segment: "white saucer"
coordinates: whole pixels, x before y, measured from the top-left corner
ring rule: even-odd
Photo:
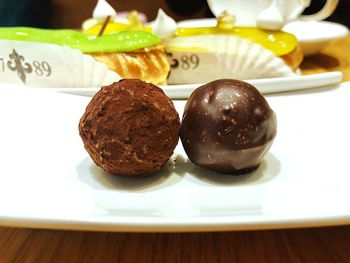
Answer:
[[[284,30],[293,34],[297,37],[302,49],[305,56],[313,55],[318,53],[329,44],[330,41],[347,36],[350,33],[347,27],[341,24],[325,21],[295,21],[288,24],[284,27]]]
[[[288,24],[284,27],[284,30],[293,34],[297,37],[302,49],[305,56],[313,55],[318,53],[329,44],[330,41],[340,38],[344,37],[349,34],[349,29],[344,25],[332,22],[324,21],[295,21]],[[212,18],[205,18],[203,19],[184,20],[178,22],[178,26],[185,27],[193,27],[216,26],[216,19]]]

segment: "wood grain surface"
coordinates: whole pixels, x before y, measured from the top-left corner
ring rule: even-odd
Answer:
[[[0,227],[0,263],[15,262],[127,262],[133,263],[146,262],[209,262],[215,263],[230,262],[243,262],[290,263],[308,262],[327,263],[350,262],[350,226],[264,231],[231,232],[146,234],[138,233],[108,233],[27,229]],[[304,74],[327,71],[340,70],[344,73],[344,81],[350,80],[350,37],[335,41],[320,54],[312,57],[305,58],[302,68]]]
[[[273,263],[277,262],[286,263],[310,262],[325,263],[349,262],[350,256],[350,226],[343,227],[287,230],[238,232],[150,234],[132,233],[107,233],[39,230],[8,228],[0,228],[0,262],[103,262],[128,262],[132,263],[147,262],[180,262],[208,262],[212,263],[227,262],[254,262]]]

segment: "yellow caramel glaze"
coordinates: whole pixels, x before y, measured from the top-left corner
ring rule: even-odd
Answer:
[[[287,54],[294,50],[297,45],[297,40],[295,36],[289,33],[281,31],[274,31],[262,30],[257,28],[249,27],[235,27],[230,30],[220,30],[215,27],[201,27],[199,28],[178,28],[177,33],[177,37],[183,37],[203,35],[231,35],[241,37],[249,40],[255,43],[259,44],[272,51],[277,55],[280,56]]]

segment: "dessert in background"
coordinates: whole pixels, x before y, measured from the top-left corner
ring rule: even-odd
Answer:
[[[131,50],[125,50],[121,52],[117,50],[105,52],[103,50],[90,53],[95,59],[107,65],[110,69],[115,71],[123,78],[137,78],[157,85],[166,84],[166,79],[170,70],[170,68],[165,51],[163,46],[159,42],[155,45]],[[92,14],[92,18],[88,19],[82,23],[82,30],[88,34],[100,36],[113,34],[119,32],[148,31],[148,34],[152,34],[150,30],[144,30],[143,24],[145,21],[145,16],[135,11],[133,11],[122,17],[116,15],[118,14],[111,5],[110,6],[106,0],[98,0]]]
[[[61,65],[56,64],[56,72],[67,66],[66,63],[70,61],[70,67],[74,68],[79,61],[75,59],[70,54],[58,57],[58,52],[50,52],[43,43],[48,44],[52,44],[62,47],[80,51],[87,55],[94,57],[98,61],[103,62],[117,73],[123,78],[137,78],[158,84],[163,84],[166,80],[169,70],[169,64],[164,50],[158,46],[160,38],[151,33],[140,30],[118,32],[113,34],[98,36],[89,35],[85,33],[68,29],[54,30],[20,27],[12,28],[0,28],[0,37],[1,45],[7,48],[11,52],[14,45],[21,47],[18,43],[24,42],[29,43],[33,43],[31,49],[26,49],[26,57],[31,57],[31,53],[39,53],[50,65],[50,61],[60,61]],[[79,78],[79,72],[71,78]],[[76,87],[83,86],[82,83],[77,83]],[[71,76],[60,76],[63,78],[67,78]],[[7,57],[11,54],[3,54]],[[109,57],[107,61],[103,58]],[[116,82],[120,77],[114,79]],[[63,49],[60,53],[64,53]]]
[[[196,89],[191,95],[186,104],[180,130],[180,137],[185,150],[190,160],[197,165],[222,173],[237,174],[247,173],[257,168],[260,164],[264,155],[267,153],[273,142],[277,131],[277,124],[275,114],[265,99],[255,87],[243,81],[228,79],[221,79],[206,84]]]
[[[147,18],[145,14],[138,12],[134,10],[130,12],[125,11],[123,12],[118,12],[105,0],[97,0],[96,4],[92,13],[92,17],[87,19],[83,22],[81,26],[83,31],[89,30],[90,33],[97,35],[100,31],[101,28],[105,22],[108,27],[103,30],[103,34],[104,33],[116,32],[110,27],[117,26],[119,32],[122,26],[125,29],[130,29],[130,27],[139,27],[143,24],[147,22]]]
[[[169,69],[169,64],[163,48],[159,46],[160,38],[153,34],[142,30],[124,31],[106,35],[96,36],[73,30],[68,29],[54,30],[20,27],[12,28],[0,28],[0,40],[7,41],[10,49],[13,41],[24,41],[39,44],[32,47],[45,54],[45,46],[41,46],[40,43],[53,44],[64,47],[69,47],[80,51],[87,55],[91,55],[96,61],[102,62],[117,73],[123,78],[137,78],[157,84],[165,84]],[[57,54],[46,52],[46,56],[48,60]],[[66,57],[65,60],[69,61],[72,57]]]
[[[160,37],[144,29],[137,12],[131,12],[128,17],[127,24],[117,22],[119,30],[112,32],[108,32],[109,22],[107,28],[100,29],[97,33],[91,32],[83,32],[67,29],[53,30],[24,27],[0,28],[1,53],[6,65],[8,56],[11,60],[11,53],[15,52],[20,59],[16,61],[16,69],[10,68],[3,71],[2,79],[10,83],[18,83],[22,82],[30,86],[57,87],[91,87],[105,85],[123,78],[135,78],[156,84],[165,84],[170,70],[170,66],[164,48],[160,42]],[[105,1],[100,0],[93,13],[102,24],[116,14],[115,10]],[[17,69],[20,80],[15,74]],[[92,63],[93,60],[103,64]],[[77,54],[77,50],[85,54]],[[35,68],[38,74],[33,74]],[[104,64],[106,69],[101,70]],[[23,65],[25,70],[22,70]]]
[[[160,9],[156,19],[147,25],[142,25],[138,16],[134,14],[134,19],[129,19],[132,23],[115,20],[109,21],[105,28],[105,33],[118,32],[125,30],[133,30],[138,29],[153,33],[161,38],[167,52],[171,68],[167,83],[172,84],[202,83],[221,78],[253,79],[275,77],[293,76],[297,70],[303,58],[302,52],[294,35],[278,30],[267,30],[255,27],[248,27],[236,26],[234,17],[225,11],[218,17],[216,26],[208,27],[178,27],[174,20],[168,16]],[[104,23],[95,19],[95,25],[89,20],[83,23],[83,29],[90,34],[98,34]],[[106,17],[108,13],[106,8]]]
[[[105,171],[110,174],[127,176],[145,176],[156,172],[162,168],[162,167],[171,156],[178,142],[180,122],[178,113],[176,111],[171,100],[167,97],[161,89],[154,85],[139,80],[131,79],[126,79],[102,88],[92,99],[88,105],[85,112],[80,121],[79,126],[79,131],[85,148],[95,163]]]
[[[225,11],[217,20],[217,25],[209,27],[188,27],[178,28],[176,37],[168,38],[163,40],[167,51],[171,59],[171,73],[168,79],[168,84],[203,83],[220,78],[234,78],[243,80],[263,78],[294,76],[303,58],[303,54],[294,35],[278,30],[274,31],[251,27],[236,26],[234,17]]]
[[[167,84],[167,77],[170,70],[170,66],[164,49],[161,45],[157,45],[150,48],[143,48],[131,51],[125,52],[100,52],[88,53],[92,56],[98,61],[104,63],[109,69],[113,70],[119,74],[123,78],[134,78],[139,79],[158,85],[163,85]]]

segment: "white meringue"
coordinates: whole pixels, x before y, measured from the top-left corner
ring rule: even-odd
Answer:
[[[93,11],[92,17],[95,19],[100,20],[104,19],[108,16],[115,17],[117,16],[117,13],[115,9],[105,0],[98,0],[98,1]]]
[[[161,9],[159,9],[158,12],[157,16],[155,20],[152,25],[153,31],[154,35],[155,34],[161,38],[167,38],[172,36],[176,33],[177,27],[177,25],[174,19],[173,19],[169,16]]]

